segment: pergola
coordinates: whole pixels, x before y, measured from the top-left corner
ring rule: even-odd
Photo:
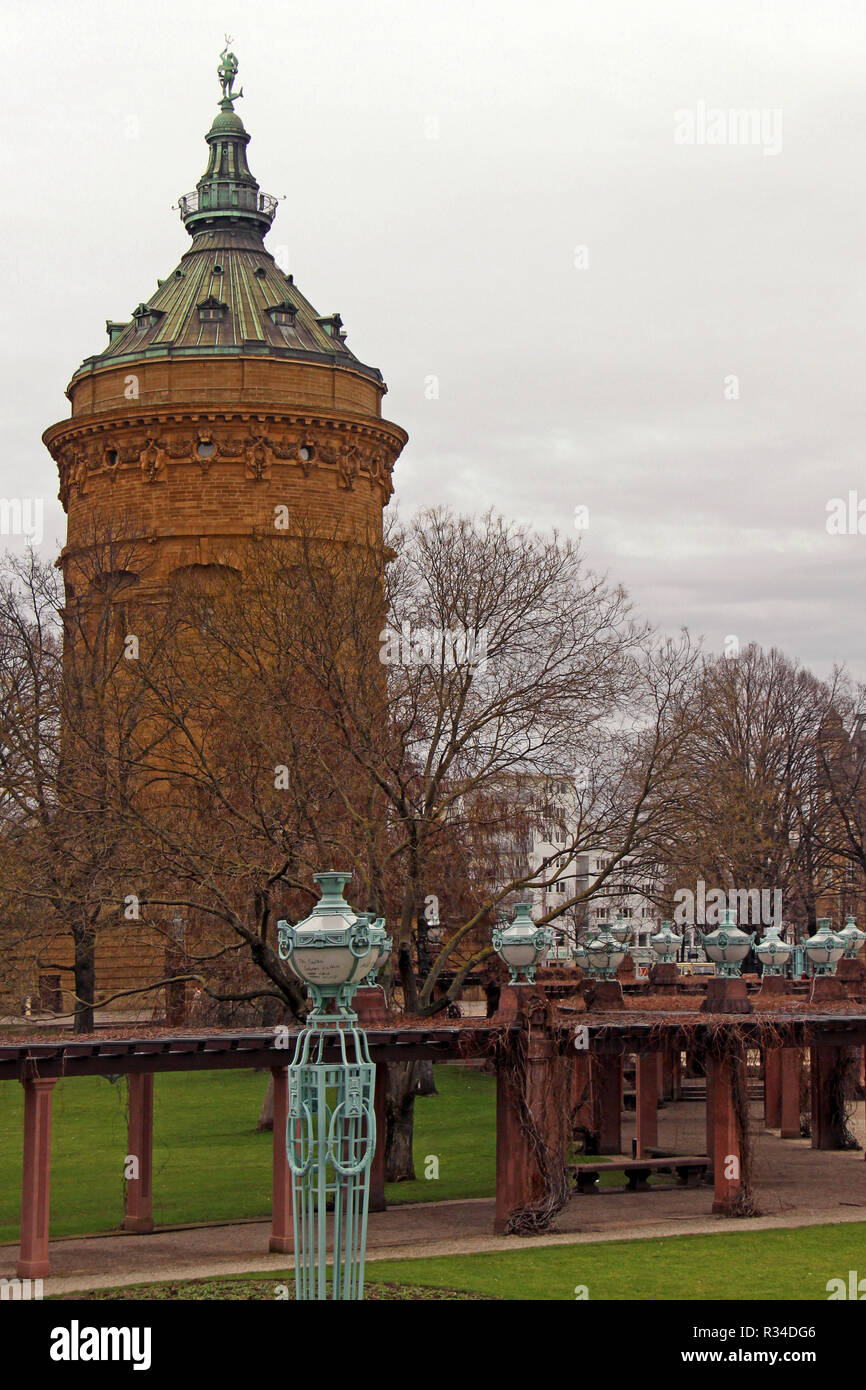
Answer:
[[[560,1184],[570,1135],[566,1122],[576,1096],[589,1093],[602,1153],[620,1153],[623,1059],[635,1056],[637,1149],[640,1156],[656,1146],[659,1093],[684,1048],[702,1048],[707,1076],[707,1160],[713,1175],[712,1211],[722,1216],[735,1214],[744,1184],[739,1162],[744,1137],[737,1109],[747,1046],[762,1050],[766,1121],[786,1138],[800,1138],[800,1078],[802,1050],[810,1049],[813,1148],[843,1146],[828,1080],[843,1053],[866,1047],[866,1011],[854,1003],[826,1009],[792,1008],[781,996],[772,1012],[735,1016],[687,1011],[672,1013],[647,1007],[567,1013],[556,1008],[540,989],[514,989],[492,1021],[466,1019],[442,1027],[411,1020],[390,1022],[374,1015],[364,1020],[373,1061],[377,1064],[376,1103],[378,1138],[371,1179],[371,1210],[384,1210],[385,1065],[415,1059],[441,1061],[492,1058],[497,1076],[495,1232],[528,1229],[516,1218],[528,1216],[539,1230],[555,1209],[554,1171]],[[290,1182],[285,1143],[292,1031],[281,1028],[242,1032],[164,1032],[149,1036],[0,1042],[0,1080],[18,1080],[24,1087],[24,1156],[19,1277],[41,1277],[49,1275],[49,1214],[52,1093],[58,1079],[90,1075],[129,1076],[129,1153],[138,1156],[137,1174],[126,1179],[125,1230],[152,1232],[153,1083],[160,1072],[269,1067],[274,1081],[273,1187],[270,1250],[289,1253],[293,1248]]]

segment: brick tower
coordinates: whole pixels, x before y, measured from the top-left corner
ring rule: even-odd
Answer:
[[[408,437],[402,429],[382,418],[381,402],[387,388],[379,370],[365,365],[349,350],[339,314],[320,316],[263,244],[276,214],[277,200],[261,192],[247,162],[248,135],[234,107],[237,60],[226,49],[219,70],[223,98],[209,132],[207,166],[194,192],[179,198],[180,217],[192,242],[177,266],[126,322],[107,321],[108,345],[77,368],[67,389],[72,417],[50,427],[42,437],[59,470],[60,497],[68,518],[67,539],[60,558],[68,605],[86,612],[94,568],[86,562],[107,534],[137,542],[129,553],[141,558],[118,572],[132,602],[155,603],[181,578],[216,579],[255,536],[292,537],[293,527],[350,543],[382,540],[382,512],[392,492],[392,468]],[[96,952],[97,994],[143,987],[171,973],[163,936],[142,929],[130,934],[122,924],[101,932]],[[68,957],[68,941],[57,949]]]
[[[349,350],[339,314],[320,317],[263,244],[276,213],[276,200],[261,191],[247,164],[248,135],[233,105],[242,93],[231,94],[238,61],[226,49],[219,70],[223,98],[208,135],[209,161],[195,191],[179,200],[180,215],[192,242],[179,264],[126,322],[107,321],[108,346],[82,363],[67,388],[72,417],[49,428],[42,438],[59,468],[61,500],[68,516],[67,542],[60,558],[69,598],[80,597],[76,557],[94,533],[94,522],[131,526],[149,542],[146,571],[136,576],[141,596],[156,593],[181,571],[221,565],[238,544],[256,534],[274,534],[275,519],[303,515],[309,524],[346,539],[381,535],[382,511],[392,491],[391,470],[408,436],[380,415],[386,387],[379,370],[362,364]]]

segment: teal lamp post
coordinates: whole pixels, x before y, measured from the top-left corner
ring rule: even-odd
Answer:
[[[572,949],[572,958],[575,964],[582,969],[586,969],[587,965],[587,956],[585,944],[578,942]]]
[[[844,928],[837,934],[845,944],[844,960],[855,960],[863,944],[866,940],[866,933],[858,929],[854,915],[848,914]]]
[[[678,956],[682,943],[682,937],[674,932],[670,921],[663,921],[660,930],[650,937],[650,946],[660,965],[672,966],[676,967]]]
[[[537,927],[530,914],[531,903],[519,903],[516,907],[514,920],[504,928],[495,927],[491,936],[494,949],[509,969],[509,985],[534,984],[537,965],[553,943],[554,933],[550,927]]]
[[[288,1068],[289,1098],[286,1144],[292,1185],[296,1300],[359,1300],[363,1298],[370,1173],[376,1142],[374,1098],[375,1073],[365,1035],[351,1006],[356,988],[383,962],[387,938],[382,919],[372,922],[369,914],[355,914],[342,894],[352,874],[329,872],[313,875],[323,894],[308,918],[294,926],[283,920],[278,923],[279,955],[307,987],[313,1006],[298,1036],[292,1061]],[[328,1268],[329,1226],[333,1244],[332,1265]],[[328,1206],[333,1205],[332,1222],[328,1221]]]
[[[625,957],[625,948],[606,924],[599,933],[587,939],[584,943],[587,963],[586,969],[591,978],[597,981],[616,979],[617,968]]]
[[[733,979],[741,976],[742,964],[756,936],[754,932],[747,934],[736,923],[735,913],[730,909],[725,909],[723,923],[712,932],[701,934],[703,948],[709,960],[714,962],[717,977]]]
[[[617,917],[612,927],[610,928],[611,934],[617,942],[627,949],[628,944],[632,936],[632,928],[627,919],[621,913]]]
[[[723,922],[711,932],[701,934],[701,943],[708,959],[714,962],[716,976],[708,981],[706,993],[699,1011],[713,1013],[748,1013],[754,1011],[742,975],[742,965],[755,939],[756,933],[746,933],[737,925],[734,910],[725,909]]]
[[[393,936],[383,934],[377,948],[377,957],[365,980],[365,984],[371,987],[376,985],[379,971],[389,956],[393,947]],[[378,928],[384,926],[383,920],[374,918],[373,913],[358,913],[357,917],[359,922],[366,921],[368,925]]]
[[[755,947],[755,954],[763,967],[764,978],[784,977],[793,949],[792,945],[782,938],[778,924],[772,923]]]
[[[858,929],[854,916],[850,913],[846,919],[845,926],[836,934],[844,944],[844,955],[837,965],[837,978],[862,987],[866,972],[858,954],[866,939],[866,933]]]
[[[804,951],[814,976],[821,978],[835,975],[837,963],[844,956],[846,943],[841,937],[832,931],[832,925],[829,918],[818,919],[817,932],[804,943]]]
[[[649,979],[652,985],[668,985],[677,984],[681,978],[677,961],[683,938],[673,931],[670,920],[663,922],[659,931],[650,937],[650,943],[655,959],[649,970]]]

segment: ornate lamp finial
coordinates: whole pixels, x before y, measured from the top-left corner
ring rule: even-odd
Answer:
[[[243,89],[236,93],[231,92],[237,74],[239,65],[236,55],[230,51],[231,37],[226,34],[225,39],[226,46],[220,56],[220,64],[218,68],[218,75],[222,89],[222,98],[220,104],[223,110],[228,111],[233,110],[233,101],[243,96]]]

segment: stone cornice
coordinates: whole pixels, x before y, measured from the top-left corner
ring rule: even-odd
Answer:
[[[324,428],[350,433],[359,432],[403,448],[409,435],[399,426],[388,420],[338,411],[287,409],[275,403],[258,403],[227,408],[217,408],[200,404],[186,405],[175,403],[155,403],[134,409],[128,407],[76,416],[49,426],[42,435],[43,443],[56,459],[55,446],[98,436],[109,431],[146,429],[163,426],[203,426],[213,424],[272,424],[287,428]]]
[[[382,489],[384,503],[393,493],[392,468],[407,438],[405,431],[387,421],[329,413],[288,412],[275,408],[211,410],[184,410],[175,405],[147,410],[75,418],[51,427],[42,437],[58,465],[61,503],[68,512],[70,501],[106,481],[111,485],[122,474],[136,469],[145,487],[167,482],[169,466],[195,467],[204,478],[215,464],[241,465],[250,482],[269,480],[275,464],[297,466],[307,479],[315,469],[333,471],[339,488],[352,490],[358,477],[365,476]]]

